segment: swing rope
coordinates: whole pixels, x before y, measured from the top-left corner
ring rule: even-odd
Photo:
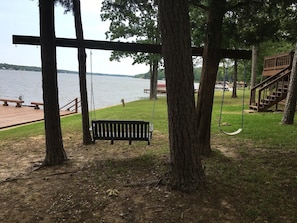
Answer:
[[[244,124],[244,106],[245,88],[245,78],[246,74],[245,67],[244,65],[244,81],[242,102],[242,106],[241,123],[241,128],[240,128],[233,132],[229,132],[225,131],[221,128],[222,115],[224,102],[225,92],[226,81],[227,71],[228,68],[226,67],[225,66],[224,73],[223,92],[222,96],[221,105],[220,109],[219,122],[218,126],[221,132],[225,134],[230,136],[234,136],[242,132]]]
[[[153,104],[152,113],[151,121],[149,127],[151,128],[149,129],[151,133],[152,132],[153,132],[154,127],[155,113],[156,98],[158,96],[155,96],[153,100]]]
[[[91,87],[91,110],[92,108],[91,114],[91,118],[92,120],[96,119],[95,103],[94,96],[93,83],[93,79],[92,64],[92,50],[90,50],[90,71]]]

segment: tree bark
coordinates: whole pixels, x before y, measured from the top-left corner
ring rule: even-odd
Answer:
[[[157,99],[157,89],[158,73],[158,62],[157,60],[153,60],[151,65],[150,68],[151,77],[150,80],[150,99]]]
[[[230,97],[234,98],[237,98],[237,87],[238,71],[238,62],[235,58],[234,65],[234,70],[233,81],[233,85],[232,96]]]
[[[222,34],[222,25],[223,17],[225,13],[225,8],[226,0],[211,0],[209,7],[206,34],[205,44],[203,54],[203,64],[198,95],[197,108],[197,112],[198,140],[199,146],[198,146],[200,155],[208,155],[211,153],[210,138],[210,131],[213,101],[214,95],[214,91],[215,85],[219,62],[221,57],[220,52],[221,52]]]
[[[165,68],[166,85],[167,93],[169,133],[170,154],[171,166],[171,175],[170,182],[173,189],[190,192],[196,190],[204,184],[204,173],[199,155],[196,151],[198,150],[197,131],[197,125],[195,125],[195,110],[194,87],[193,88],[194,78],[191,48],[190,25],[188,0],[163,0],[159,2],[162,43]]]
[[[292,64],[292,68],[290,78],[289,87],[286,102],[283,116],[282,120],[282,124],[293,124],[294,122],[294,117],[296,109],[297,91],[297,43],[296,43],[294,55]]]
[[[252,67],[251,82],[251,88],[253,88],[256,84],[257,67],[257,63],[258,51],[258,47],[255,45],[253,45],[252,48]]]
[[[85,48],[83,47],[79,47],[78,50],[79,73],[80,94],[81,98],[82,122],[83,138],[83,143],[84,145],[88,145],[93,143],[92,138],[90,132],[89,118],[88,99],[87,94],[86,73],[86,55]],[[81,13],[80,0],[73,0],[73,7],[75,23],[76,36],[77,40],[82,42],[84,39],[83,34],[83,30],[81,18]]]
[[[61,130],[60,119],[60,114],[58,96],[57,70],[56,63],[56,47],[55,38],[54,15],[54,0],[39,0],[40,20],[40,35],[41,49],[42,71],[42,84],[43,90],[44,112],[45,127],[46,147],[46,156],[43,165],[55,165],[62,164],[67,158],[66,153],[63,147],[63,143]]]
[[[256,84],[257,65],[258,49],[259,48],[255,45],[253,46],[252,47],[252,63],[251,80],[251,88],[253,88]],[[255,103],[255,99],[256,95],[252,94],[251,95],[250,101],[253,103]]]

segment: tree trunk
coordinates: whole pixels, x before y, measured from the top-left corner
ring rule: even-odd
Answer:
[[[158,60],[153,60],[151,65],[150,68],[151,77],[150,80],[150,99],[157,99],[157,89],[158,73]]]
[[[191,46],[190,27],[188,0],[161,0],[159,4],[162,44],[162,50],[164,58],[168,109],[169,135],[171,170],[170,182],[173,189],[190,192],[195,190],[204,184],[204,173],[199,155],[197,152],[197,125],[195,125],[195,108],[194,89],[193,87],[194,79]]]
[[[40,18],[40,33],[41,49],[42,71],[42,84],[43,90],[44,112],[45,127],[46,147],[46,156],[43,165],[55,165],[62,164],[67,158],[63,145],[60,121],[60,114],[58,98],[57,68],[56,65],[56,46],[55,39],[54,16],[54,0],[39,0]]]
[[[210,131],[213,101],[214,95],[214,91],[215,85],[219,62],[221,57],[220,52],[221,45],[222,41],[222,22],[225,11],[226,0],[211,0],[209,6],[207,26],[205,44],[203,52],[203,64],[200,83],[198,94],[197,109],[198,140],[199,146],[199,151],[200,155],[208,155],[211,153],[210,140]]]
[[[86,73],[86,55],[85,48],[79,46],[78,51],[79,73],[80,92],[81,100],[82,119],[83,139],[83,144],[88,145],[93,143],[90,132],[89,118],[88,101],[87,94]],[[80,0],[73,0],[73,7],[75,22],[76,37],[78,41],[83,41],[83,30],[81,18]]]
[[[256,84],[257,65],[258,48],[258,47],[254,45],[252,48],[252,63],[251,80],[251,88],[253,88]],[[255,99],[256,95],[252,94],[251,93],[251,97],[250,101],[253,103],[255,103]]]
[[[233,85],[232,96],[230,97],[234,98],[237,98],[237,87],[238,71],[238,63],[237,59],[235,59],[234,64],[234,70],[233,81]]]
[[[286,102],[284,112],[282,120],[282,124],[293,124],[294,122],[294,117],[296,109],[297,91],[297,43],[296,43],[294,55],[291,72],[290,79],[289,87]]]

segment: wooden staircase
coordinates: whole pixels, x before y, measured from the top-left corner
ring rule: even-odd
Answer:
[[[292,59],[292,53],[291,53],[277,55],[275,56],[265,58],[263,71],[262,76],[270,76],[259,84],[255,86],[251,89],[250,102],[250,106],[249,104],[250,109],[260,112],[265,112],[271,110],[278,110],[278,106],[279,102],[283,101],[287,96],[289,83],[290,79]]]

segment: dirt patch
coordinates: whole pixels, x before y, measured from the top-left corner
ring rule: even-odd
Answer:
[[[226,157],[234,159],[239,159],[240,157],[240,156],[236,149],[232,147],[228,147],[221,145],[216,145],[215,148],[224,154]]]
[[[242,183],[229,183],[236,176],[243,175],[241,163],[236,163],[240,157],[236,150],[223,143],[215,141],[214,146],[223,153],[214,153],[213,157],[205,161],[207,177],[207,187],[200,190],[193,194],[186,194],[171,190],[165,186],[158,184],[159,180],[169,169],[169,162],[167,136],[155,133],[153,143],[149,146],[144,142],[136,142],[129,146],[127,142],[117,142],[111,146],[109,142],[101,141],[89,146],[83,146],[79,140],[80,135],[70,135],[64,135],[64,144],[69,160],[63,165],[35,170],[44,158],[44,138],[41,136],[15,142],[2,141],[0,149],[0,222],[90,222],[109,223],[152,222],[156,223],[177,222],[186,223],[195,222],[265,222],[267,218],[266,214],[254,214],[253,209],[246,215],[246,210],[253,207],[245,197],[248,193]],[[286,222],[290,222],[286,214]],[[212,166],[216,163],[220,166]]]

